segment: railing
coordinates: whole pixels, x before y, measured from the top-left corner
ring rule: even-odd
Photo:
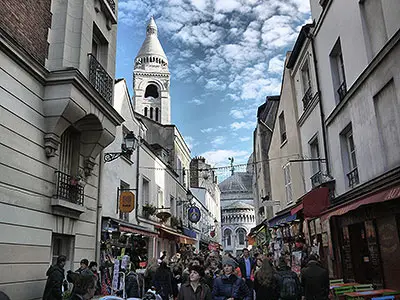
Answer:
[[[111,77],[107,72],[92,54],[88,54],[89,58],[89,80],[92,85],[101,95],[108,103],[112,104],[113,85],[113,81]]]
[[[347,90],[346,81],[344,80],[340,85],[337,91],[337,92],[339,96],[339,101],[342,101],[344,98],[347,92]]]
[[[319,171],[316,173],[312,176],[311,175],[310,181],[311,179],[312,188],[314,188],[322,184],[322,173],[323,172]]]
[[[107,0],[107,2],[109,5],[114,14],[115,14],[115,4],[114,0]]]
[[[80,185],[78,181],[71,176],[67,174],[60,171],[56,171],[56,193],[55,198],[63,199],[69,202],[83,206],[84,202],[84,186]]]
[[[357,184],[359,183],[359,179],[358,168],[354,168],[352,171],[347,174],[349,187],[353,187]]]
[[[302,99],[303,105],[303,110],[307,110],[306,109],[311,102],[311,85],[306,91]]]

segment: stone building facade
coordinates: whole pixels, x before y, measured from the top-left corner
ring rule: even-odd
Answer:
[[[96,242],[98,235],[97,223],[98,209],[99,162],[101,150],[114,140],[116,128],[124,120],[112,107],[115,63],[116,25],[117,21],[116,2],[101,0],[79,1],[30,1],[29,5],[19,1],[3,1],[0,19],[0,83],[1,87],[0,114],[1,141],[0,172],[0,246],[2,250],[0,288],[13,299],[41,299],[46,279],[46,271],[60,253],[67,256],[66,269],[76,269],[82,257],[93,261],[97,254]]]

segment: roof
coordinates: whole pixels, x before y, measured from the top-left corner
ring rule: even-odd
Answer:
[[[220,183],[219,186],[221,192],[252,192],[252,174],[247,172],[235,172],[235,173]]]
[[[155,22],[153,17],[151,17],[149,23],[148,22],[146,33],[146,37],[137,55],[137,57],[139,57],[151,55],[160,56],[166,59],[167,60],[166,54],[165,53],[158,38],[157,32],[158,32],[157,26]]]
[[[302,27],[291,54],[287,63],[286,67],[290,69],[293,68],[294,65],[300,53],[302,47],[310,31],[310,29],[315,25],[313,24],[307,24]]]
[[[254,206],[250,205],[251,204],[244,203],[240,201],[236,201],[230,205],[222,208],[223,210],[232,209],[250,209],[254,210]]]

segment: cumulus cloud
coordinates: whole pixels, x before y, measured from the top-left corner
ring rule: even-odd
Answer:
[[[255,115],[256,113],[256,109],[252,108],[232,108],[229,114],[235,119],[243,119],[252,115],[256,116]]]
[[[203,100],[197,99],[193,99],[187,102],[189,103],[197,105],[201,105],[205,103]]]
[[[191,150],[200,143],[196,142],[194,138],[190,136],[184,136],[184,139],[186,143],[190,150]]]
[[[248,141],[252,139],[251,138],[250,136],[245,136],[247,137],[241,137],[238,139],[242,142]]]
[[[209,162],[213,165],[222,164],[226,165],[229,163],[228,158],[231,157],[238,158],[242,158],[242,159],[249,156],[249,151],[239,150],[220,149],[218,150],[208,151],[201,154],[200,155],[204,157]]]
[[[280,54],[270,59],[268,68],[268,72],[271,73],[282,74],[284,66],[284,56]]]
[[[254,129],[256,124],[256,122],[254,121],[244,121],[240,122],[235,122],[230,125],[230,127],[232,130],[247,129]]]
[[[218,136],[214,137],[211,141],[211,145],[214,147],[220,146],[224,144],[226,141],[226,137],[222,136]]]

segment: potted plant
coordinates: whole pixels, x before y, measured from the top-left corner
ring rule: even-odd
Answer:
[[[174,216],[171,216],[171,227],[176,228],[178,227],[180,223],[178,218]]]
[[[156,212],[156,207],[150,204],[145,204],[147,205],[144,205],[142,209],[143,209],[143,213],[146,218],[148,218],[150,216],[155,214]]]

